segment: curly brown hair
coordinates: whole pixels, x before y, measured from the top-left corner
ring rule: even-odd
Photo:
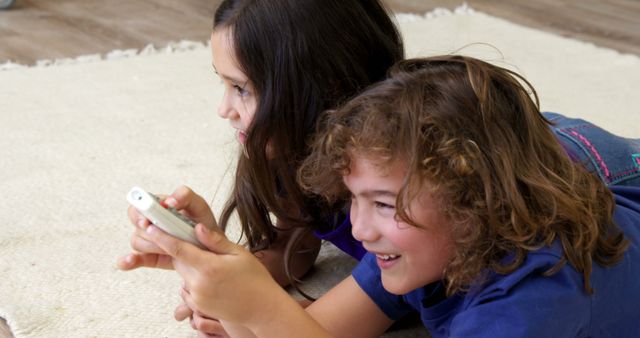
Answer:
[[[346,199],[348,193],[341,177],[349,173],[354,153],[383,164],[400,160],[407,163],[407,175],[396,202],[398,217],[418,227],[409,217],[406,208],[419,191],[427,186],[441,205],[443,211],[453,222],[452,234],[457,248],[444,273],[448,294],[467,290],[470,286],[483,281],[487,270],[508,275],[520,266],[529,252],[559,241],[564,249],[564,257],[544,275],[550,275],[558,271],[567,261],[584,276],[584,289],[591,294],[589,278],[594,261],[605,266],[613,265],[621,259],[628,242],[612,218],[614,202],[611,192],[598,178],[570,160],[549,129],[550,122],[540,114],[537,94],[528,81],[514,72],[476,59],[460,56],[440,56],[399,62],[390,71],[388,79],[372,87],[337,110],[328,113],[322,123],[311,154],[300,168],[298,178],[304,188],[331,201]]]

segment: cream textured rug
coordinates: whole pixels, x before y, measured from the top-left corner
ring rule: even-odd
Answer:
[[[169,192],[180,184],[187,184],[210,200],[216,212],[224,200],[232,172],[231,167],[236,154],[234,137],[227,123],[216,116],[216,106],[222,90],[211,69],[209,47],[188,43],[164,50],[128,51],[67,61],[45,62],[39,67],[26,68],[3,64],[0,76],[0,190],[5,201],[0,206],[0,317],[6,318],[16,337],[194,337],[194,333],[187,323],[176,323],[172,317],[180,283],[174,272],[147,270],[122,272],[115,269],[115,258],[128,252],[132,226],[127,222],[125,194],[135,184],[154,192]],[[452,13],[442,9],[422,17],[400,15],[399,19],[409,56],[449,53],[471,43],[485,43],[461,51],[504,65],[511,65],[531,81],[539,91],[543,109],[589,119],[621,135],[640,136],[640,94],[637,83],[640,78],[640,58],[531,29],[464,8]],[[323,284],[332,284],[349,271],[349,262],[326,247],[308,289],[319,296]],[[421,334],[405,332],[395,335],[408,336]]]

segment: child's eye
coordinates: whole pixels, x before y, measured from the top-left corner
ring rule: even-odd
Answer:
[[[391,217],[395,215],[396,214],[395,209],[395,205],[393,204],[389,204],[377,201],[374,201],[373,204],[377,213],[381,216],[384,217]]]
[[[381,209],[395,209],[395,206],[393,205],[388,204],[376,201],[375,200],[374,204],[376,208]]]
[[[245,88],[238,85],[233,85],[233,87],[239,95],[243,97],[249,94],[249,91],[245,89]]]

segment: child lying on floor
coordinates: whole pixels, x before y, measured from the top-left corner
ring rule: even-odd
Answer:
[[[535,92],[526,81],[510,71],[468,57],[446,56],[404,61],[393,67],[390,77],[326,116],[329,127],[317,137],[313,152],[300,169],[300,182],[310,191],[331,201],[350,199],[352,233],[368,252],[350,276],[307,308],[306,312],[274,282],[260,262],[242,247],[228,241],[221,233],[197,226],[198,239],[212,252],[204,251],[169,236],[150,225],[149,237],[173,258],[173,265],[185,280],[183,297],[192,309],[223,321],[229,333],[255,334],[260,337],[373,336],[381,334],[395,320],[412,310],[420,311],[423,323],[434,337],[570,337],[587,336],[640,337],[635,308],[640,300],[640,189],[632,187],[606,187],[602,181],[571,161],[550,130],[549,123],[539,112]],[[242,326],[252,332],[240,332]]]

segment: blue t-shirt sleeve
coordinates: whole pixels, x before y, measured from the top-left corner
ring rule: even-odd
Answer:
[[[412,310],[411,306],[404,301],[402,296],[395,295],[390,293],[385,290],[382,284],[379,267],[377,265],[375,256],[370,253],[366,253],[362,259],[352,272],[352,275],[358,284],[362,289],[391,320],[398,320]]]

